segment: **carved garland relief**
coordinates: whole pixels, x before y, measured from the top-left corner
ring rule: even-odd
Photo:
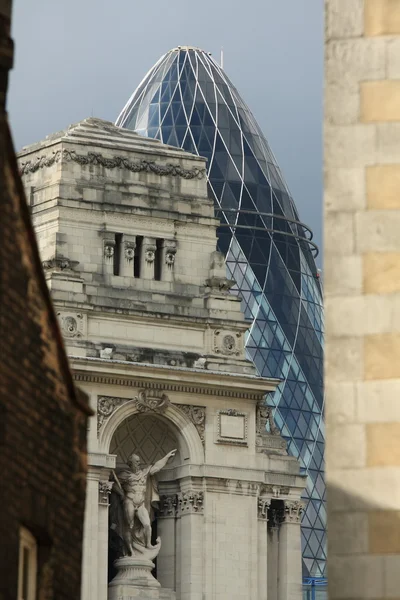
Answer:
[[[64,149],[52,153],[52,155],[36,157],[36,159],[21,163],[20,172],[22,176],[29,173],[34,173],[39,170],[53,165],[63,159],[74,162],[82,166],[90,165],[99,166],[110,169],[118,168],[127,170],[131,172],[144,172],[153,173],[162,176],[171,176],[180,177],[184,179],[203,179],[205,176],[205,169],[185,169],[177,165],[170,164],[160,165],[154,162],[142,160],[138,161],[131,161],[124,157],[120,157],[116,156],[111,158],[104,157],[99,153],[90,152],[86,155],[78,154],[77,152]]]

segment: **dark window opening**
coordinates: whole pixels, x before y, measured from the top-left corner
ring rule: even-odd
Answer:
[[[136,246],[134,260],[134,277],[139,279],[140,275],[140,270],[141,260],[143,241],[143,236],[137,236],[136,239]]]
[[[154,274],[154,279],[158,281],[162,280],[161,279],[162,269],[162,246],[163,240],[161,239],[156,239],[156,251],[155,255]]]
[[[115,243],[113,259],[113,274],[117,276],[121,275],[120,274],[121,254],[122,242],[122,234],[115,234]]]

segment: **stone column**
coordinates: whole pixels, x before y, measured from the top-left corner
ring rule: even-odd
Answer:
[[[203,600],[203,529],[204,525],[203,502],[203,492],[197,491],[186,491],[178,494],[178,514],[180,517],[180,561],[181,565],[180,578],[180,593],[179,598],[182,600]]]
[[[158,535],[161,537],[162,542],[161,549],[157,558],[157,579],[163,588],[175,589],[176,565],[176,545],[175,530],[177,502],[177,494],[165,495],[161,497],[161,503],[157,518]]]
[[[164,240],[162,245],[161,268],[161,280],[166,281],[172,282],[174,278],[174,267],[176,252],[176,240]]]
[[[278,600],[278,563],[279,541],[279,516],[276,509],[270,509],[268,513],[268,552],[267,556],[268,574],[267,578],[268,586],[268,592],[267,596],[268,600]]]
[[[258,502],[258,600],[263,600],[267,598],[268,594],[268,514],[268,510],[271,503],[271,498],[258,497]]]
[[[301,542],[301,531],[300,526],[303,507],[301,501],[284,501],[284,509],[279,534],[278,575],[278,600],[302,600],[302,565]]]
[[[120,261],[121,259],[120,272],[121,276],[134,277],[134,262],[136,243],[136,236],[132,236],[124,234],[123,237]]]
[[[113,275],[114,271],[114,263],[115,243],[115,239],[116,238],[112,237],[104,239],[103,245],[104,265],[104,274],[109,275]]]
[[[326,465],[328,522],[329,594],[331,600],[374,598],[386,599],[399,596],[400,534],[400,321],[399,317],[400,268],[400,1],[394,0],[326,0],[325,96],[324,285],[326,311],[325,378],[326,400]]]
[[[108,520],[109,502],[110,494],[113,484],[107,480],[101,479],[98,483],[98,544],[97,548],[98,554],[98,600],[107,600],[108,570]],[[93,547],[91,551],[95,551]]]
[[[89,467],[87,477],[87,486],[85,514],[83,546],[82,569],[82,598],[85,600],[96,600],[99,598],[98,573],[98,542],[99,522],[98,518],[99,514],[99,481],[101,471],[97,468]],[[104,588],[107,589],[107,581]]]
[[[155,266],[156,246],[156,242],[154,238],[144,237],[143,240],[141,256],[140,274],[141,278],[146,279],[154,280],[155,274]]]

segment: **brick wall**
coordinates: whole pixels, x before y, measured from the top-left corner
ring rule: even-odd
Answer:
[[[348,599],[399,598],[400,591],[400,233],[400,0],[326,0],[325,142],[325,283],[327,332],[326,337],[326,389],[328,516],[328,576],[330,597]]]
[[[22,524],[29,529],[38,542],[38,599],[77,600],[80,596],[81,555],[85,492],[86,456],[86,423],[88,411],[85,396],[74,389],[66,357],[42,272],[33,232],[16,166],[15,158],[5,120],[1,118],[0,143],[0,204],[1,208],[0,231],[0,471],[2,498],[0,516],[0,561],[1,567],[0,600],[14,600],[17,596],[19,529]]]

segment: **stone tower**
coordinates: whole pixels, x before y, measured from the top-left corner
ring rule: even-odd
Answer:
[[[305,484],[297,460],[289,456],[264,400],[266,393],[274,391],[279,381],[258,377],[244,355],[244,336],[248,326],[241,313],[239,299],[231,293],[222,255],[216,252],[216,225],[213,204],[207,197],[204,159],[139,136],[98,119],[88,119],[20,152],[21,172],[30,203],[45,272],[76,381],[89,396],[95,413],[88,430],[89,464],[83,562],[83,600],[101,600],[121,598],[156,598],[184,600],[290,600],[301,600],[300,497]],[[151,522],[152,541],[147,540],[146,518]]]

